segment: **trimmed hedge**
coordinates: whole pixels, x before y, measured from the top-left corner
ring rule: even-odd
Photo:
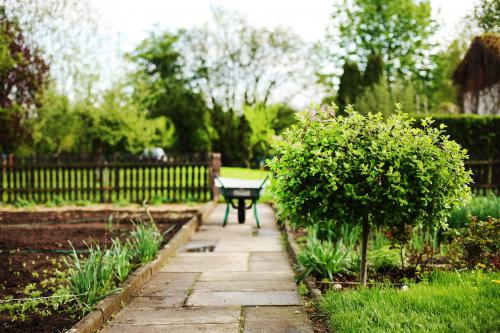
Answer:
[[[432,126],[438,128],[440,124],[444,124],[448,127],[444,130],[450,135],[450,138],[454,140],[467,150],[469,155],[470,160],[500,160],[500,116],[484,115],[477,115],[463,114],[461,115],[431,115],[435,121]],[[418,125],[423,116],[416,116]]]

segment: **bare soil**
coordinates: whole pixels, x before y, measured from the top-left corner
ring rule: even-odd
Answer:
[[[102,247],[108,246],[113,238],[119,238],[124,239],[133,227],[131,220],[141,219],[146,220],[150,219],[146,214],[133,211],[86,211],[73,211],[25,212],[0,212],[0,300],[8,296],[22,297],[25,286],[32,283],[39,283],[43,280],[53,275],[54,268],[64,269],[63,259],[72,248],[69,241],[76,250],[85,250],[87,245],[98,244]],[[7,314],[0,312],[0,332],[60,332],[72,326],[78,319],[53,315],[42,318],[34,315],[29,317],[24,321],[11,321]],[[195,211],[184,212],[152,212],[151,214],[162,233],[169,232],[164,235],[164,243],[168,242],[184,224],[194,215]],[[110,214],[113,216],[112,224],[108,223]]]

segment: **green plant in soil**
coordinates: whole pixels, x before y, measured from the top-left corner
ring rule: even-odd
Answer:
[[[345,247],[343,246],[341,241],[333,242],[318,239],[314,230],[311,230],[305,246],[301,250],[297,257],[297,260],[300,272],[299,279],[303,279],[309,275],[312,275],[318,278],[328,278],[333,281],[334,276],[339,275],[343,273],[347,273],[347,269],[349,260],[348,255],[349,253]]]
[[[88,311],[99,301],[108,295],[113,289],[115,285],[113,277],[114,265],[108,251],[102,250],[98,245],[89,247],[89,252],[87,258],[82,258],[74,249],[72,254],[67,258],[66,263],[68,270],[68,280],[71,291],[77,298],[84,311]]]
[[[47,279],[41,281],[39,286],[35,283],[31,283],[24,287],[21,297],[15,298],[10,296],[0,301],[0,313],[6,313],[12,321],[20,320],[22,321],[26,319],[27,315],[35,314],[43,318],[54,313],[59,313],[62,315],[71,315],[72,307],[67,305],[74,299],[70,294],[67,288],[64,286],[65,276],[64,272],[55,271],[54,275]],[[43,296],[48,293],[52,295],[48,297]]]
[[[395,113],[385,121],[381,114],[362,116],[349,107],[346,116],[334,116],[335,110],[328,109],[302,113],[298,124],[293,126],[276,146],[277,156],[269,164],[271,171],[276,174],[272,186],[281,214],[297,227],[333,221],[338,224],[360,225],[362,229],[360,277],[361,283],[366,284],[368,241],[372,227],[389,229],[393,242],[402,246],[410,240],[414,226],[435,227],[444,227],[451,208],[459,205],[471,194],[467,184],[471,182],[470,174],[464,167],[465,151],[455,142],[450,140],[441,129],[431,128],[432,121],[429,117],[422,121],[421,127],[414,127],[414,120],[405,115],[397,104]]]
[[[332,331],[340,333],[345,332],[474,332],[497,332],[500,326],[500,317],[497,312],[500,307],[500,273],[476,271],[459,273],[453,272],[434,271],[423,278],[422,282],[412,285],[406,291],[389,287],[378,287],[358,289],[351,289],[342,292],[332,291],[327,292],[320,306],[323,311],[330,317],[329,321]]]
[[[135,223],[135,227],[128,239],[130,243],[130,248],[134,256],[134,259],[138,262],[144,263],[149,261],[153,259],[160,247],[162,239],[161,235],[155,223],[151,222],[147,223],[140,221],[137,223]]]
[[[17,208],[30,208],[34,206],[34,202],[24,199],[19,199],[14,202],[14,206]]]
[[[24,320],[29,312],[43,317],[55,312],[71,316],[79,316],[90,311],[95,304],[110,294],[116,291],[116,286],[127,278],[135,264],[144,263],[154,258],[161,244],[162,237],[156,225],[152,219],[149,223],[139,222],[134,225],[134,229],[124,243],[117,239],[113,239],[111,245],[108,249],[104,249],[97,245],[88,246],[88,253],[84,255],[78,253],[71,244],[73,251],[64,261],[67,270],[62,272],[56,269],[53,277],[43,280],[39,287],[33,284],[26,287],[24,291],[24,297],[16,299],[9,297],[0,301],[0,312],[7,313],[12,320]]]
[[[491,217],[484,221],[479,221],[474,217],[466,228],[456,229],[452,229],[448,231],[447,235],[450,240],[448,245],[449,255],[453,260],[454,266],[472,268],[479,267],[493,269],[500,269],[500,219]]]
[[[114,265],[114,275],[119,282],[123,282],[127,278],[129,274],[132,269],[132,255],[129,242],[122,243],[119,239],[113,239],[112,244],[108,251],[109,251],[110,259]]]

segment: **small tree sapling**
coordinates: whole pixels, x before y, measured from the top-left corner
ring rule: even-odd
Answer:
[[[396,105],[396,112],[386,120],[379,114],[362,115],[347,107],[347,116],[334,116],[334,109],[318,109],[315,113],[305,112],[301,114],[299,123],[293,126],[276,145],[277,156],[268,164],[276,176],[272,186],[282,215],[297,226],[308,226],[313,224],[331,222],[342,224],[362,225],[362,240],[360,278],[362,284],[366,284],[368,240],[371,226],[389,227],[393,232],[404,232],[413,226],[445,227],[450,210],[469,196],[470,172],[463,167],[467,152],[445,135],[444,128],[431,128],[431,118],[423,119],[421,127],[414,127],[414,120],[402,112],[400,105]],[[394,235],[400,238],[404,235]]]

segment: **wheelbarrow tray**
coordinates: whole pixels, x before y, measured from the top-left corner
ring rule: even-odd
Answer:
[[[257,202],[260,197],[264,187],[267,181],[268,177],[264,180],[249,180],[232,178],[216,177],[216,186],[220,189],[223,196],[226,201],[227,205],[223,226],[226,226],[230,205],[234,208],[238,209],[238,219],[239,223],[244,223],[245,219],[244,210],[249,209],[253,206],[254,208],[254,213],[258,227],[260,226],[256,208]],[[251,200],[252,204],[248,207],[245,207],[244,200]],[[238,206],[233,205],[233,200],[238,200]]]

